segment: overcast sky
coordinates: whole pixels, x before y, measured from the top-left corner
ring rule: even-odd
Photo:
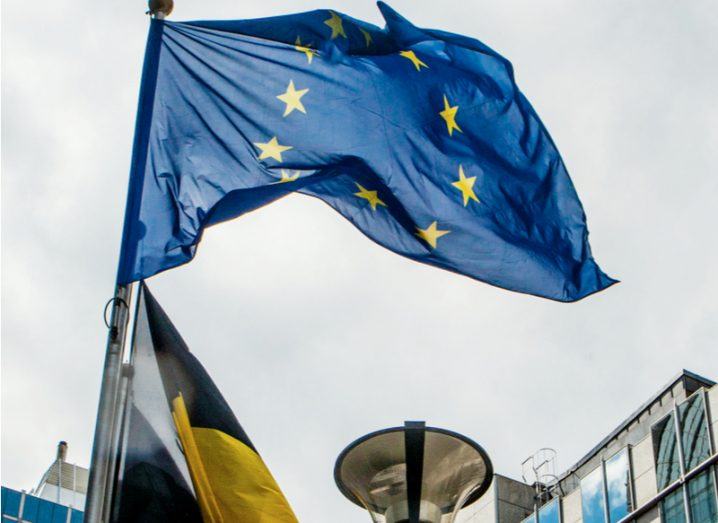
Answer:
[[[499,473],[519,478],[521,461],[539,447],[554,447],[565,470],[683,367],[718,379],[717,223],[718,169],[718,4],[715,0],[473,1],[395,0],[392,6],[418,25],[475,36],[514,62],[517,80],[557,142],[586,210],[594,255],[605,271],[623,283],[569,306],[505,291],[411,261],[378,247],[321,201],[297,195],[284,199],[247,216],[208,230],[194,262],[151,279],[150,287],[227,398],[303,522],[365,522],[368,517],[341,496],[332,481],[333,460],[345,445],[367,432],[415,419],[464,433],[486,447]],[[106,335],[100,312],[112,292],[118,255],[136,103],[147,24],[144,2],[2,1],[2,485],[28,489],[37,484],[61,438],[69,441],[69,459],[85,466],[89,461]],[[261,17],[326,7],[382,25],[379,13],[372,1],[178,0],[172,20]]]

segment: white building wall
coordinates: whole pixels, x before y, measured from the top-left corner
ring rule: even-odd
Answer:
[[[636,507],[641,506],[652,498],[657,494],[656,475],[654,464],[653,447],[652,438],[650,434],[631,449],[631,453],[633,469],[634,487],[636,498]]]
[[[636,519],[636,523],[660,523],[660,511],[657,505],[647,512]]]
[[[708,409],[712,422],[711,426],[714,448],[715,451],[718,446],[718,385],[711,388],[708,392]]]
[[[563,523],[578,523],[582,521],[581,493],[580,488],[573,491],[567,495],[561,498],[562,520]]]

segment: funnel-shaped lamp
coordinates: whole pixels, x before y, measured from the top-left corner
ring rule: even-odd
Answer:
[[[344,449],[337,460],[334,473],[338,489],[351,501],[367,510],[375,523],[452,523],[460,509],[478,500],[489,488],[493,475],[493,470],[489,457],[480,445],[464,436],[447,430],[425,426],[424,422],[405,422],[404,426],[377,431],[360,438]]]

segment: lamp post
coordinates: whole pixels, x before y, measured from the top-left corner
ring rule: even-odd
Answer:
[[[493,469],[489,457],[480,445],[463,435],[435,427],[426,427],[424,422],[405,422],[404,426],[385,429],[365,435],[346,447],[337,459],[334,472],[336,484],[345,497],[368,511],[374,523],[453,523],[460,509],[478,500],[490,486],[493,476]]]

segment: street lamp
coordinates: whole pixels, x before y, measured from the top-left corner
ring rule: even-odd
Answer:
[[[334,472],[336,484],[344,496],[369,512],[374,523],[452,523],[460,509],[478,500],[491,485],[493,469],[489,458],[483,448],[465,436],[443,429],[425,426],[424,422],[405,422],[404,426],[381,430],[361,437],[344,449],[337,459]]]

